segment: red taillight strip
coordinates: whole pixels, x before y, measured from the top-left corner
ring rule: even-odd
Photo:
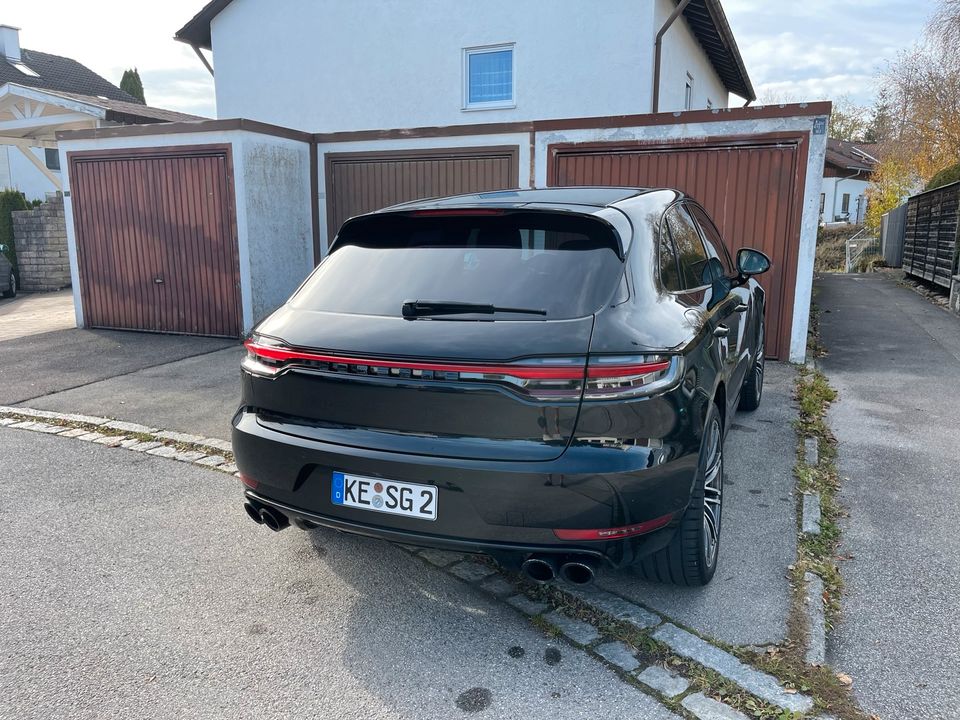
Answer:
[[[675,516],[671,513],[655,519],[632,525],[611,528],[595,529],[554,529],[553,533],[558,539],[568,541],[586,541],[615,540],[650,533],[667,525]]]
[[[664,371],[670,367],[670,360],[641,364],[619,365],[590,365],[587,369],[587,378],[606,378],[635,376]]]
[[[438,372],[449,372],[503,375],[529,380],[583,380],[585,371],[583,366],[567,366],[493,365],[458,364],[410,362],[328,355],[263,345],[248,340],[244,344],[249,351],[257,356],[280,362],[299,360],[417,370],[428,370]]]

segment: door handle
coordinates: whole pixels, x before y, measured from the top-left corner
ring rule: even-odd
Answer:
[[[745,303],[740,303],[734,307],[734,312],[742,313],[747,311],[749,306]]]
[[[723,338],[728,337],[729,333],[729,328],[725,325],[718,325],[713,331],[713,336],[719,338]]]

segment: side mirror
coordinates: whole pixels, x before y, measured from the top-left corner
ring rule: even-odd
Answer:
[[[741,248],[737,254],[737,269],[741,276],[748,277],[761,274],[769,270],[771,265],[770,259],[763,253],[757,250],[749,248]]]

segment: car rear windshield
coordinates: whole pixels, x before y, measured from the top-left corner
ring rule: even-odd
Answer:
[[[403,304],[410,301],[484,304],[504,308],[536,310],[543,314],[499,311],[482,319],[509,320],[561,319],[586,316],[597,311],[611,296],[623,272],[619,239],[612,228],[595,218],[554,212],[480,212],[468,214],[385,214],[361,218],[345,225],[332,252],[291,301],[294,307],[311,310],[372,315],[401,316]],[[478,315],[464,313],[444,317],[448,319],[480,319]]]

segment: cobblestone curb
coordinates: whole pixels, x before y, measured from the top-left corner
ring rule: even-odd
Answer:
[[[494,564],[459,553],[399,545],[406,551],[508,604],[531,619],[538,625],[613,668],[640,691],[654,696],[675,710],[683,708],[689,716],[706,720],[744,717],[739,711],[700,692],[692,693],[690,680],[659,665],[642,662],[638,652],[628,644],[608,634],[610,622],[628,626],[673,653],[712,671],[766,703],[799,716],[812,710],[814,703],[810,697],[784,688],[775,677],[745,664],[731,653],[669,622],[657,613],[609,592],[593,587],[575,587],[561,581],[549,585],[551,599],[547,602],[529,596],[523,583],[493,569]],[[590,618],[572,617],[575,607],[588,607]]]
[[[158,429],[140,424],[114,420],[110,418],[68,413],[61,413],[22,407],[0,406],[0,427],[28,430],[101,444],[112,447],[164,457],[194,464],[238,476],[230,444],[223,440]]]

